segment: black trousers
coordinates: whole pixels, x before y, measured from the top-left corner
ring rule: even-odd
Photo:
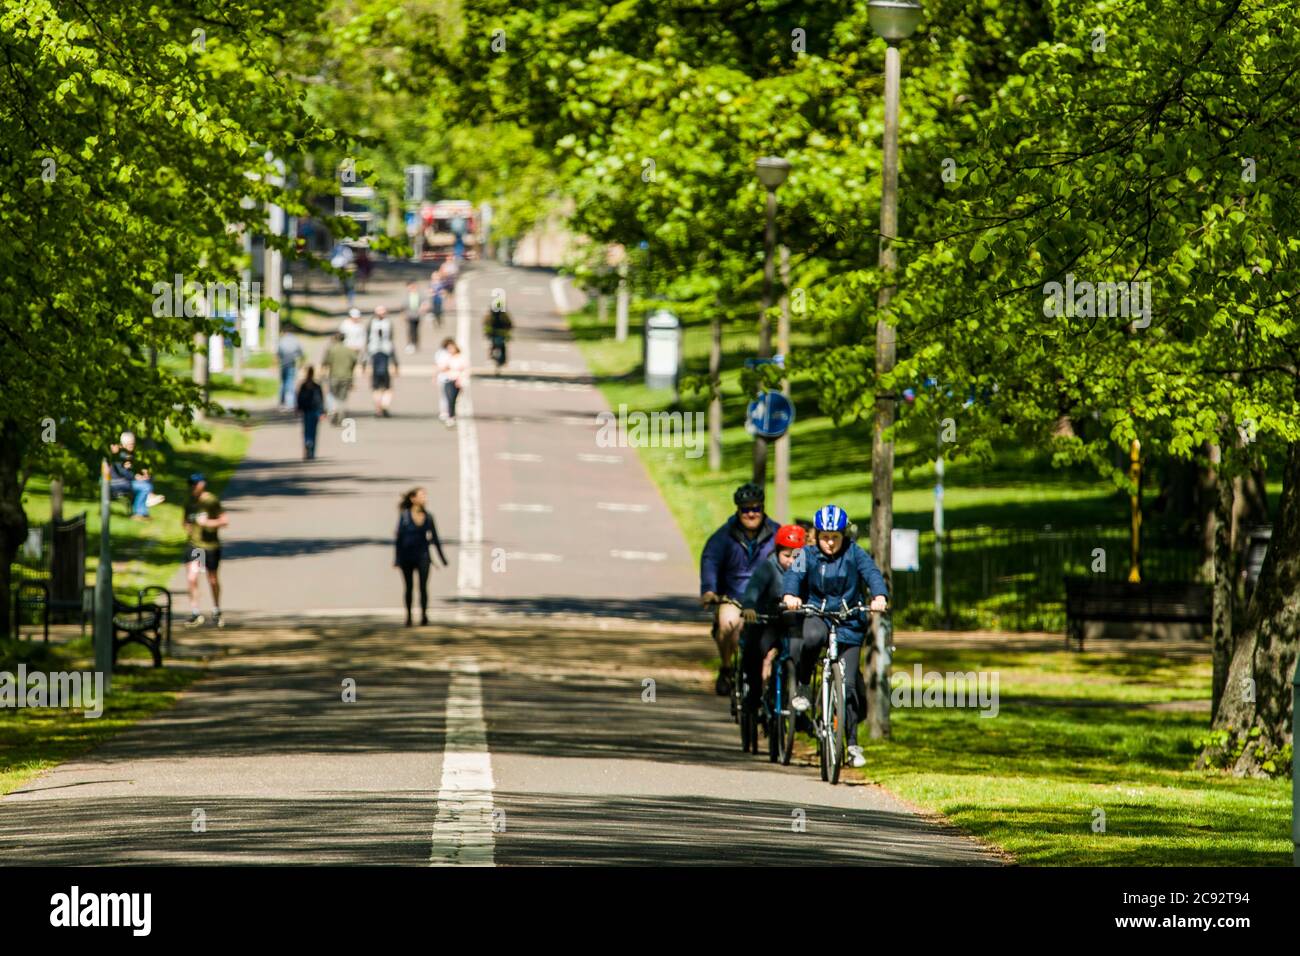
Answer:
[[[746,700],[750,705],[757,705],[762,690],[761,669],[763,660],[774,647],[778,647],[788,632],[788,628],[782,624],[773,622],[763,625],[755,624],[743,626],[741,638],[742,644],[741,665],[747,679],[748,689]]]
[[[862,649],[861,645],[845,645],[841,641],[838,645],[839,655],[844,664],[845,682],[845,721],[846,741],[851,745],[856,743],[856,726],[866,713],[866,688],[860,665]],[[796,663],[797,679],[801,687],[809,684],[820,653],[829,643],[829,628],[825,621],[811,617],[804,619],[801,634],[791,639],[789,653]]]
[[[427,560],[422,562],[414,563],[402,562],[400,566],[404,581],[404,602],[408,618],[411,616],[414,578],[418,572],[420,607],[423,618],[427,609],[427,586],[431,562]]]

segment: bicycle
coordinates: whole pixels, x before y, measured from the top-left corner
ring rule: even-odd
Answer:
[[[853,607],[845,607],[838,611],[804,605],[795,612],[804,616],[818,617],[826,622],[828,627],[828,642],[813,676],[813,722],[822,781],[837,785],[846,754],[845,725],[845,674],[837,640],[837,626],[845,623],[857,614],[870,611],[869,607],[860,603]]]
[[[790,702],[797,691],[796,665],[789,653],[788,639],[783,637],[778,655],[764,688],[761,700],[762,718],[767,728],[770,761],[788,766],[791,760],[798,716]]]
[[[744,668],[744,627],[742,627],[737,655],[733,662],[733,716],[740,726],[743,752],[758,754],[758,731],[761,726],[769,737],[769,757],[775,763],[780,755],[772,743],[779,731],[776,727],[779,708],[770,706],[768,701],[769,689],[767,685],[761,688],[757,707],[746,706],[745,702],[748,698],[748,676]],[[764,624],[781,619],[782,615],[758,615],[748,624]],[[792,684],[786,683],[782,687],[782,695],[779,699],[784,703],[784,710],[789,712],[788,694],[783,691]],[[791,711],[789,727],[793,727],[793,715]],[[787,747],[786,764],[790,760]]]

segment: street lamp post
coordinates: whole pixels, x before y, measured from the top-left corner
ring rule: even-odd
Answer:
[[[887,311],[894,292],[893,276],[897,266],[893,242],[897,235],[898,169],[898,133],[901,67],[897,43],[911,36],[920,22],[922,10],[918,0],[868,0],[868,16],[872,29],[887,42],[885,65],[885,117],[882,171],[879,265],[886,278],[878,297],[879,316],[876,329],[876,371],[878,378],[893,372],[896,356],[895,328],[887,319]],[[892,584],[891,551],[894,448],[884,435],[893,426],[895,397],[891,392],[878,391],[876,397],[873,445],[871,539],[872,554],[886,580]],[[889,643],[884,627],[876,626],[876,641],[869,655],[869,731],[872,738],[889,737]]]
[[[756,161],[756,171],[760,181],[767,190],[765,244],[764,291],[760,325],[759,358],[769,358],[771,354],[771,322],[768,314],[773,302],[774,273],[775,269],[776,193],[788,176],[791,167],[787,160],[777,157],[763,157]],[[767,438],[755,435],[753,456],[753,481],[761,487],[766,485]]]

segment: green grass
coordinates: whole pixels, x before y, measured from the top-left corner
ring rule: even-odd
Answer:
[[[99,718],[85,718],[81,709],[47,708],[0,708],[0,796],[10,792],[40,773],[60,763],[82,755],[138,721],[171,706],[186,687],[203,674],[202,666],[170,664],[158,670],[148,666],[147,651],[132,644],[123,653],[113,675],[112,689],[104,703],[104,712]],[[26,663],[29,669],[47,672],[91,670],[94,658],[89,638],[64,644],[0,640],[0,670],[15,673],[18,662]]]
[[[942,814],[968,832],[1013,854],[1020,863],[1036,865],[1290,865],[1290,780],[1249,780],[1191,770],[1197,751],[1193,741],[1207,730],[1208,710],[1153,710],[1142,707],[1154,703],[1208,701],[1209,659],[1173,660],[1154,654],[899,649],[894,670],[911,676],[913,664],[922,663],[924,672],[997,672],[1000,705],[996,717],[980,718],[978,710],[947,708],[901,708],[893,710],[891,742],[863,740],[867,761],[866,777],[925,809]],[[1105,812],[1105,833],[1092,832],[1096,809]]]
[[[182,524],[183,504],[188,492],[188,476],[197,470],[206,476],[211,487],[219,496],[247,450],[251,434],[239,425],[212,422],[206,426],[211,433],[210,441],[184,443],[173,434],[171,447],[160,467],[153,468],[155,490],[167,497],[165,502],[151,510],[152,521],[133,521],[129,516],[128,498],[117,498],[111,505],[110,532],[114,590],[121,596],[132,595],[135,589],[151,585],[166,586],[178,568],[185,540]],[[87,514],[87,582],[92,584],[98,563],[100,527],[99,496],[66,491],[63,516],[70,518],[85,510]],[[44,476],[34,476],[29,482],[22,502],[30,525],[48,522],[50,516],[49,483]]]

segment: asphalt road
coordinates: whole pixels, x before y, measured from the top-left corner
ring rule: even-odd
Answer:
[[[222,567],[228,628],[178,632],[187,651],[213,651],[212,676],[191,688],[176,707],[0,800],[0,863],[731,864],[997,864],[998,857],[957,832],[922,818],[881,788],[857,782],[829,787],[808,763],[783,769],[739,752],[737,733],[700,662],[713,654],[701,614],[693,609],[695,562],[634,450],[597,446],[598,413],[607,409],[558,311],[579,298],[547,273],[485,264],[467,269],[447,329],[469,343],[476,373],[457,429],[441,426],[431,377],[432,333],[426,327],[423,353],[404,355],[392,418],[374,418],[366,385],[351,400],[355,441],[325,424],[319,460],[302,462],[296,422],[269,415],[225,496],[231,519]],[[400,492],[418,483],[426,487],[451,566],[432,574],[431,627],[404,629],[391,542]],[[502,290],[518,329],[503,375],[487,370],[478,325],[496,289]],[[379,273],[362,305],[399,304],[405,271]]]

